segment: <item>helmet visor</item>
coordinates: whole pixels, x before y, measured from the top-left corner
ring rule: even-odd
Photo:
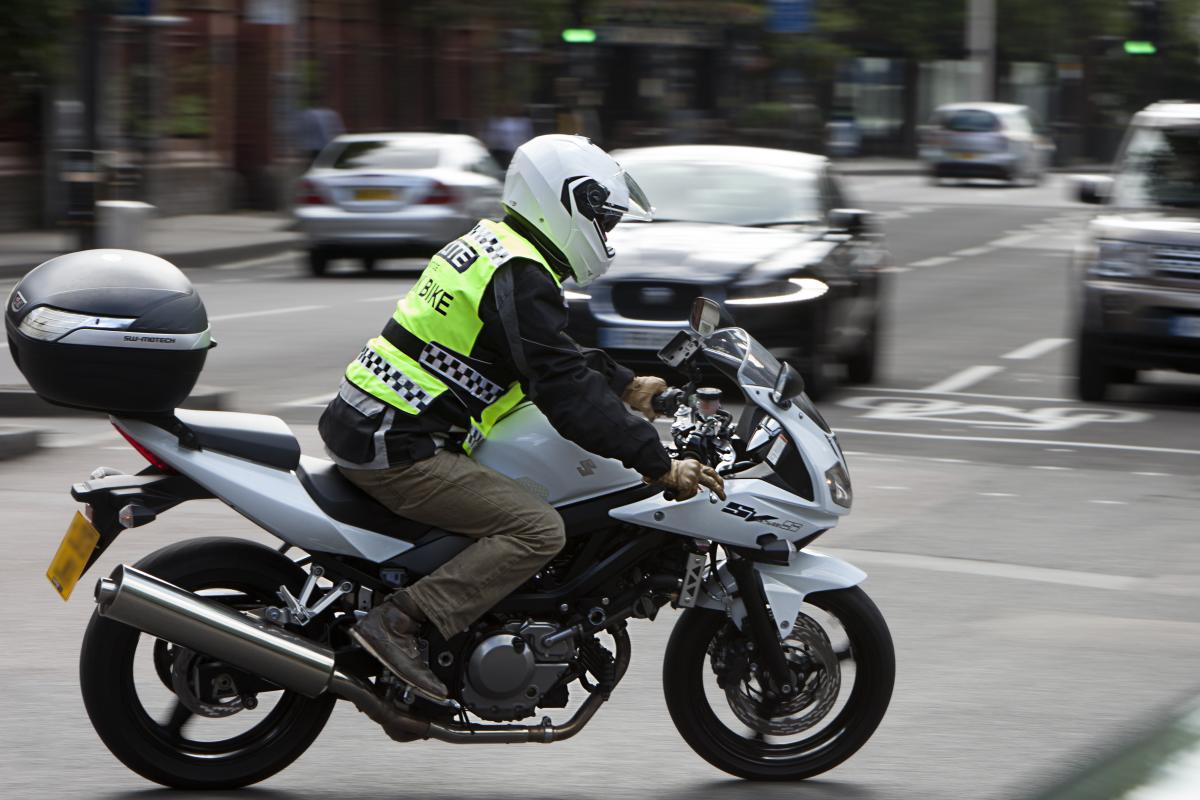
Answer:
[[[647,221],[652,221],[653,209],[643,190],[631,176],[622,169],[606,183],[614,188],[606,199],[601,209],[604,231],[610,231],[623,218]]]

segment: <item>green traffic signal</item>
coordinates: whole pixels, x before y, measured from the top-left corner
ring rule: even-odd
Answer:
[[[1153,55],[1157,53],[1157,49],[1153,42],[1148,41],[1128,40],[1124,42],[1124,50],[1127,54],[1134,55]]]
[[[565,43],[583,43],[590,44],[596,41],[596,33],[593,29],[577,28],[570,28],[562,30],[562,38]]]

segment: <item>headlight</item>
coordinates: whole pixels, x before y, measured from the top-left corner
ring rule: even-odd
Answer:
[[[830,468],[825,474],[825,479],[834,502],[841,507],[849,509],[852,503],[853,495],[852,486],[848,473],[840,463]]]
[[[1089,270],[1092,276],[1106,278],[1133,278],[1144,277],[1149,273],[1151,249],[1146,244],[1113,240],[1098,240],[1097,255]]]
[[[44,341],[56,341],[71,332],[81,328],[121,330],[129,328],[135,318],[100,317],[69,312],[45,306],[41,306],[30,311],[20,323],[19,330],[28,337]]]
[[[732,306],[755,306],[797,302],[815,299],[824,295],[830,287],[822,281],[814,278],[793,278],[783,281],[775,281],[748,287],[734,287],[730,289],[726,303]]]

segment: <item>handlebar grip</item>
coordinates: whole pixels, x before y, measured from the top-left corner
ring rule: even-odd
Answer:
[[[682,389],[676,388],[670,388],[651,398],[651,406],[655,412],[666,415],[672,415],[682,403],[684,399],[684,393]]]

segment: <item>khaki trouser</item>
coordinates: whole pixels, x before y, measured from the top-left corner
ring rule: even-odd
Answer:
[[[447,639],[465,629],[545,565],[562,547],[565,540],[564,521],[550,505],[528,492],[516,482],[458,452],[439,450],[434,456],[403,467],[372,470],[340,469],[346,477],[396,514],[453,533],[468,536],[477,540],[434,572],[397,593],[417,606]]]

